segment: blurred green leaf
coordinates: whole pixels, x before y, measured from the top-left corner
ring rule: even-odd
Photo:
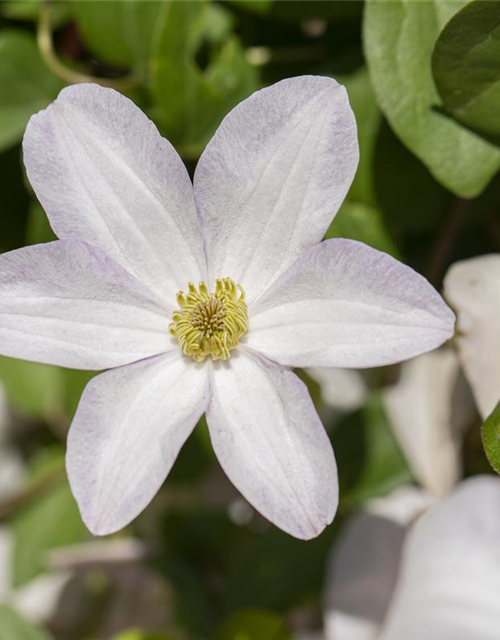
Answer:
[[[152,90],[158,106],[161,111],[158,115],[159,123],[164,133],[184,156],[195,157],[200,153],[222,119],[231,108],[257,88],[257,77],[255,69],[246,61],[243,48],[235,36],[229,33],[231,22],[225,8],[201,0],[197,2],[173,2],[168,6],[153,60]]]
[[[489,417],[487,418],[482,427],[481,432],[484,449],[487,457],[493,469],[500,475],[500,402],[499,402]]]
[[[296,539],[271,526],[266,530],[240,542],[239,546],[232,549],[231,562],[227,578],[226,593],[228,610],[233,611],[253,607],[283,611],[300,604],[311,597],[319,598],[326,560],[339,520],[338,518],[320,536],[312,540],[304,541]]]
[[[15,543],[13,563],[13,582],[15,587],[22,585],[35,577],[45,569],[45,555],[48,550],[61,546],[78,543],[87,539],[89,535],[80,517],[77,505],[72,495],[66,478],[50,485],[44,493],[29,503],[12,517],[11,522],[13,528]],[[63,462],[63,455],[60,450],[49,459],[43,462],[44,474],[53,469],[60,469]],[[35,473],[41,473],[39,468]]]
[[[249,610],[236,613],[228,617],[224,622],[217,637],[220,640],[291,640],[291,633],[284,619],[276,614],[268,611],[260,610]]]
[[[120,633],[112,638],[112,640],[174,640],[171,636],[166,634],[162,632],[154,633],[142,631],[138,629],[132,629]]]
[[[33,36],[23,31],[10,29],[0,32],[0,86],[2,90],[0,94],[0,151],[17,143],[21,138],[31,115],[44,108],[54,99],[57,93],[62,86],[61,82],[51,74],[41,59]]]
[[[37,21],[41,6],[44,0],[5,0],[0,3],[0,12],[5,18],[13,20],[33,22]],[[51,3],[51,26],[58,27],[69,20],[71,14],[70,3],[59,0]]]
[[[156,30],[160,22],[160,14],[167,2],[163,2],[159,0],[135,0],[117,1],[95,0],[91,2],[84,0],[78,0],[71,3],[74,8],[75,19],[86,44],[94,55],[101,61],[116,66],[144,68],[146,64],[156,37]]]
[[[385,226],[383,219],[379,210],[374,207],[360,203],[346,200],[330,226],[326,234],[326,238],[340,237],[354,239],[365,243],[376,249],[386,252],[397,257],[398,252]]]
[[[0,154],[0,191],[1,195],[0,216],[0,252],[15,249],[24,244],[25,238],[25,227],[30,201],[29,197],[24,184],[21,155],[19,147],[14,147]]]
[[[349,199],[369,205],[376,205],[376,198],[374,180],[374,158],[378,131],[382,121],[382,116],[373,92],[366,67],[362,68],[349,76],[338,77],[337,80],[344,85],[347,91],[350,103],[356,117],[360,152],[360,158],[356,175],[348,195]]]
[[[273,16],[288,21],[296,21],[311,18],[327,18],[341,22],[355,20],[360,17],[363,9],[363,0],[334,1],[320,0],[308,0],[304,1],[296,0],[277,0],[272,4],[270,14]]]
[[[360,412],[349,417],[334,429],[332,440],[337,459],[340,479],[340,494],[342,504],[350,508],[360,505],[368,499],[384,495],[402,485],[412,481],[412,477],[405,459],[398,446],[394,437],[379,394],[374,394]]]
[[[273,5],[273,0],[227,0],[228,4],[232,4],[235,6],[257,14],[264,14],[268,13],[271,9]]]
[[[413,153],[419,157],[438,180],[457,195],[468,198],[479,195],[500,167],[500,150],[438,111],[439,97],[434,85],[431,70],[431,58],[433,47],[441,29],[456,11],[464,5],[463,1],[441,2],[437,0],[422,2],[411,2],[407,0],[368,0],[364,16],[364,38],[365,52],[375,93],[383,111],[395,131]]]
[[[33,417],[49,420],[63,411],[64,395],[64,383],[61,370],[57,367],[0,356],[0,379],[4,387],[10,402],[21,411]]]
[[[41,205],[36,201],[32,201],[29,208],[26,232],[26,244],[28,245],[49,242],[57,239],[51,227],[46,214]]]
[[[35,627],[18,613],[8,606],[0,603],[0,640],[50,640],[51,636],[47,632]]]
[[[489,0],[469,3],[446,24],[435,45],[432,61],[432,68],[436,85],[446,111],[455,117],[461,123],[487,135],[500,137],[500,0]]]

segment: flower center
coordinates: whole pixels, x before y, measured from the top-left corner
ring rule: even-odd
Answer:
[[[200,282],[198,288],[192,283],[188,283],[188,292],[186,296],[182,290],[177,295],[177,299],[180,309],[173,312],[172,321],[169,327],[171,335],[176,337],[183,353],[198,361],[202,361],[209,356],[214,360],[226,360],[230,358],[230,351],[236,348],[241,337],[248,328],[248,317],[244,289],[230,278],[216,279],[215,291],[209,293],[207,286],[204,282]]]

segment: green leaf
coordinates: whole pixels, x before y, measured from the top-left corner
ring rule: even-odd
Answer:
[[[120,633],[112,638],[112,640],[174,640],[171,636],[161,632],[156,633],[156,632],[151,633],[151,632],[142,631],[138,629],[132,629]]]
[[[489,417],[487,418],[482,427],[481,432],[484,449],[487,457],[493,469],[500,475],[500,402],[499,402]]]
[[[0,605],[0,640],[49,640],[52,638],[48,633],[37,628],[23,618],[15,611],[7,605]]]
[[[0,93],[0,151],[13,145],[21,139],[30,116],[44,108],[54,99],[62,85],[60,81],[51,74],[41,59],[33,36],[24,31],[12,30],[5,30],[0,33],[0,85],[3,89]]]
[[[231,23],[225,8],[199,0],[199,2],[173,2],[168,6],[153,60],[152,89],[158,108],[157,116],[162,131],[184,156],[196,157],[203,149],[222,119],[231,108],[257,88],[256,71],[246,60],[243,48],[235,36],[230,33]],[[201,55],[206,68],[201,68],[197,60]]]
[[[450,20],[441,33],[435,45],[432,61],[432,68],[436,85],[445,109],[459,121],[481,133],[500,138],[500,1],[496,0],[470,2]]]
[[[26,232],[26,244],[28,245],[49,242],[57,239],[51,227],[47,216],[41,205],[36,200],[30,203]]]
[[[226,619],[222,625],[218,635],[219,640],[291,640],[291,633],[284,619],[276,614],[265,610],[246,610],[248,611],[237,612]]]
[[[379,394],[374,394],[362,410],[346,419],[334,429],[332,441],[336,454],[340,478],[340,486],[344,488],[341,494],[341,504],[350,508],[363,504],[367,499],[385,495],[400,486],[413,480],[405,459],[396,442]]]
[[[386,228],[381,214],[379,210],[371,206],[356,202],[346,200],[342,206],[339,212],[331,224],[326,234],[326,238],[340,237],[354,239],[365,243],[376,249],[390,254],[394,256],[398,256],[398,252]]]
[[[30,22],[36,22],[39,16],[40,8],[44,0],[5,0],[0,3],[0,13],[7,19]],[[51,3],[50,22],[53,27],[58,27],[69,20],[71,12],[69,3],[59,0]]]
[[[377,103],[366,67],[362,68],[349,76],[342,76],[335,78],[346,88],[351,106],[356,117],[360,155],[359,165],[352,185],[348,195],[349,199],[369,205],[376,205],[376,200],[373,168],[377,136],[382,120],[382,115]]]
[[[481,193],[500,167],[500,150],[439,111],[439,96],[433,82],[431,67],[431,57],[435,42],[441,30],[454,13],[463,6],[464,2],[441,2],[437,0],[420,2],[413,2],[409,0],[368,0],[364,18],[364,37],[365,53],[378,102],[394,130],[405,144],[429,169],[436,179],[460,197],[471,198]]]
[[[87,539],[89,535],[80,517],[77,505],[71,493],[67,480],[64,478],[50,485],[42,495],[33,500],[12,518],[11,523],[13,527],[15,542],[13,565],[13,581],[15,587],[22,585],[35,577],[45,569],[45,555],[48,550],[61,546],[78,543]],[[43,464],[44,473],[63,468],[63,457],[60,452],[52,457],[50,461]]]
[[[49,420],[63,411],[64,401],[64,382],[61,369],[48,365],[13,359],[0,356],[0,380],[5,389],[9,401],[22,412],[36,418]]]
[[[158,0],[145,1],[141,0],[131,0],[114,2],[103,0],[89,2],[85,0],[73,1],[75,19],[85,42],[91,51],[100,61],[113,65],[127,67],[137,67],[142,70],[147,63],[156,35],[156,30],[160,21],[160,14],[166,4]]]
[[[303,20],[305,18],[329,18],[335,20],[350,20],[358,18],[361,14],[363,6],[363,0],[229,0],[230,3],[240,8],[260,14],[268,14],[274,17],[287,21]]]

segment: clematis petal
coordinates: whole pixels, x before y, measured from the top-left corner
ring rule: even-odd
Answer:
[[[212,277],[229,276],[244,286],[249,301],[253,300],[281,274],[303,251],[320,241],[343,200],[353,179],[358,160],[358,149],[355,120],[344,88],[331,78],[304,76],[284,80],[270,87],[257,92],[230,112],[201,156],[194,178],[196,200],[205,225],[208,258]]]
[[[169,142],[161,137],[154,124],[128,99],[113,90],[90,84],[82,84],[65,88],[54,103],[45,110],[32,117],[28,125],[23,144],[25,162],[29,179],[50,220],[53,229],[61,239],[80,239],[97,246],[141,280],[153,291],[175,301],[175,293],[189,281],[196,282],[204,277],[205,262],[191,182],[183,163]]]
[[[500,479],[492,476],[480,476],[464,481],[452,495],[419,520],[409,534],[403,553],[402,569],[384,628],[380,636],[381,640],[472,640],[495,640],[500,626],[500,610],[498,604],[498,595],[500,587],[500,553],[498,542],[500,535]]]
[[[403,364],[398,383],[383,392],[384,403],[394,432],[416,478],[425,489],[438,498],[445,496],[458,481],[461,475],[461,449],[463,435],[467,427],[471,425],[475,415],[475,407],[469,388],[461,371],[455,351],[450,348],[444,348],[435,352],[422,355]]]
[[[294,373],[251,353],[241,350],[228,363],[213,367],[212,397],[207,413],[207,420],[215,452],[226,474],[249,503],[274,524],[297,538],[308,539],[318,535],[334,517],[338,501],[338,485],[336,465],[330,442],[318,417],[305,386]]]
[[[451,267],[446,276],[444,286],[445,295],[456,311],[458,319],[457,323],[458,329],[457,341],[459,356],[472,389],[482,417],[486,418],[492,411],[500,399],[500,360],[499,356],[500,332],[500,255],[489,255],[458,262]]]
[[[250,327],[246,344],[271,359],[288,366],[326,366],[362,368],[394,363],[437,347],[453,335],[454,316],[437,292],[421,275],[387,255],[356,241],[336,239],[321,243],[302,257],[249,310]]]
[[[325,600],[325,640],[376,640],[388,608],[399,571],[401,552],[408,527],[413,519],[421,514],[429,504],[429,499],[421,490],[409,486],[402,487],[385,497],[372,500],[365,504],[364,510],[351,516],[344,526],[334,547],[328,564]]]
[[[106,372],[93,379],[85,389],[68,436],[67,469],[72,491],[79,505],[82,517],[90,531],[97,535],[113,533],[124,527],[148,505],[166,478],[182,446],[205,409],[208,399],[208,368],[194,363],[180,355],[178,351],[172,352]]]
[[[168,332],[169,312],[144,286],[120,266],[96,248],[79,241],[56,241],[10,252],[0,256],[0,353],[7,356],[81,369],[100,369],[118,366],[169,350],[174,344]]]

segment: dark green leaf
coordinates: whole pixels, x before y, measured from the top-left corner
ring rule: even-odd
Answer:
[[[33,36],[23,31],[13,30],[6,30],[0,33],[0,93],[0,151],[13,145],[21,139],[30,116],[45,107],[54,99],[62,85],[60,81],[51,74],[41,59]]]
[[[481,430],[484,449],[488,459],[491,465],[496,472],[500,475],[500,401],[491,414],[484,423]]]
[[[163,132],[185,156],[196,157],[200,153],[222,119],[234,105],[254,91],[257,85],[256,71],[246,60],[243,48],[235,36],[229,34],[231,23],[224,8],[200,0],[199,2],[174,2],[170,4],[165,16],[153,62],[153,92],[158,106],[161,110],[158,117]]]
[[[284,619],[276,614],[265,610],[249,610],[236,613],[227,618],[224,622],[217,637],[221,640],[291,640],[291,633]]]
[[[34,626],[23,618],[15,611],[6,605],[0,605],[0,640],[50,640],[51,636],[46,632]]]
[[[436,43],[433,55],[432,66],[435,81],[445,109],[459,121],[468,126],[487,135],[500,138],[500,1],[496,0],[471,2],[455,15],[447,24],[441,33]]]
[[[340,237],[354,239],[365,243],[378,250],[386,252],[397,257],[398,252],[385,226],[380,211],[373,207],[360,203],[346,200],[326,233],[326,238]]]
[[[29,210],[26,233],[26,245],[37,244],[52,241],[57,238],[52,230],[46,214],[42,207],[37,201],[33,201],[30,206]]]
[[[333,434],[333,444],[337,459],[340,479],[340,491],[342,504],[351,507],[359,505],[370,498],[381,496],[406,483],[411,482],[412,477],[407,464],[396,442],[379,395],[374,395],[360,412],[349,417],[335,428]]]
[[[436,179],[457,195],[470,198],[480,194],[500,167],[500,150],[440,112],[438,108],[440,100],[432,79],[431,58],[434,45],[439,33],[449,19],[465,3],[432,1],[414,2],[407,0],[369,0],[366,7],[364,22],[364,36],[365,52],[372,81],[379,104],[394,130],[408,148],[424,162]]]
[[[374,159],[377,136],[382,120],[382,115],[379,108],[369,79],[367,71],[364,67],[351,75],[337,78],[339,82],[345,86],[348,93],[349,101],[356,117],[360,152],[359,165],[352,185],[348,195],[349,199],[369,205],[376,205],[376,200],[374,180]]]
[[[303,1],[293,0],[224,0],[229,4],[243,10],[264,16],[270,16],[274,20],[279,20],[285,22],[299,22],[303,20],[318,18],[325,18],[341,22],[354,21],[361,17],[363,6],[363,0],[332,1],[324,0],[307,0]]]

